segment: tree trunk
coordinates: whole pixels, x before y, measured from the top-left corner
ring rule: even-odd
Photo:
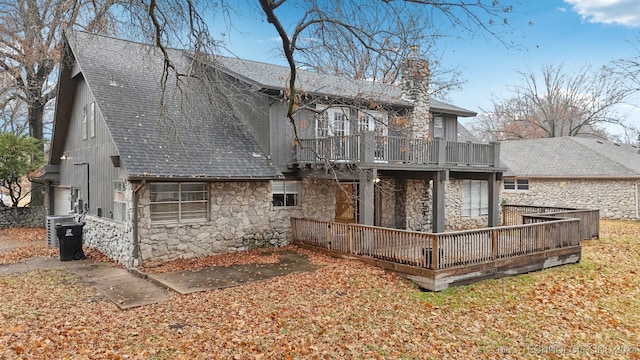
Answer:
[[[43,119],[45,106],[41,103],[41,96],[30,105],[28,111],[29,126],[30,136],[43,141]],[[44,206],[44,184],[40,181],[31,181],[31,193],[30,206]],[[41,150],[44,150],[44,142],[40,142]]]

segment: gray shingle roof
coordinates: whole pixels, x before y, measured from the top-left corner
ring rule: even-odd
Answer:
[[[297,85],[306,92],[315,95],[324,95],[343,98],[350,98],[363,97],[379,103],[401,106],[413,106],[412,102],[402,96],[402,91],[398,86],[369,81],[348,79],[343,77],[329,75],[303,70],[298,70]],[[231,74],[266,89],[283,90],[289,76],[289,68],[281,66],[248,60],[218,56],[216,58],[217,62],[227,68]],[[444,112],[465,117],[475,116],[476,112],[439,101],[431,98],[431,110],[435,112]]]
[[[282,174],[271,164],[250,133],[231,109],[228,102],[223,99],[225,91],[217,91],[214,106],[203,84],[193,79],[183,83],[180,91],[176,87],[175,77],[170,74],[166,92],[164,111],[161,105],[160,78],[163,66],[161,53],[152,46],[78,32],[67,33],[68,40],[79,67],[97,103],[119,152],[120,157],[131,177],[242,179],[266,179],[281,178]],[[180,70],[186,69],[190,59],[181,51],[169,50],[171,58]]]
[[[505,176],[536,177],[636,177],[640,177],[640,155],[636,146],[614,143],[590,138],[572,137],[553,138],[505,141],[501,143],[500,153],[501,159],[509,169]]]

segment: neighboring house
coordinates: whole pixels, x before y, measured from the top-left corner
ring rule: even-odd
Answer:
[[[523,205],[556,206],[579,208],[599,209],[601,217],[613,219],[637,219],[639,209],[640,149],[632,145],[615,143],[591,138],[571,137],[505,141],[501,143],[501,159],[509,170],[504,174],[501,198],[504,203]]]
[[[299,71],[300,110],[294,118],[298,136],[286,114],[284,99],[289,68],[233,58],[192,56],[188,51],[167,50],[179,76],[170,70],[164,93],[159,83],[164,69],[160,50],[147,45],[78,32],[66,33],[60,72],[51,153],[44,178],[49,181],[50,214],[85,213],[84,242],[129,267],[145,261],[162,261],[244,250],[256,246],[285,244],[289,241],[291,216],[435,232],[498,222],[500,166],[498,145],[458,141],[458,117],[475,116],[474,112],[428,98],[428,83],[426,62],[416,59],[407,60],[402,87]]]

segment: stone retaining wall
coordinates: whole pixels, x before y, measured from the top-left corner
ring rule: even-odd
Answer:
[[[97,249],[115,261],[127,267],[136,267],[138,264],[134,256],[134,246],[132,228],[126,223],[121,223],[108,219],[87,215],[84,220],[86,225],[83,228],[83,240],[85,245]]]
[[[573,179],[569,180],[551,179],[529,179],[529,191],[501,191],[501,198],[504,203],[522,205],[557,206],[584,209],[600,209],[600,218],[613,219],[636,219],[636,180],[608,179],[604,180],[592,179]]]
[[[0,207],[0,229],[15,228],[22,228],[45,227],[45,221],[47,212],[46,208],[42,206],[36,207]]]

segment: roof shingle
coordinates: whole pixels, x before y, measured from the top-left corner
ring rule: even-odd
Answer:
[[[163,67],[163,58],[158,49],[147,45],[79,32],[67,33],[68,40],[78,65],[97,103],[119,152],[120,157],[131,177],[242,179],[268,179],[279,178],[283,176],[264,154],[255,140],[224,98],[224,91],[218,91],[214,100],[209,96],[211,89],[195,78],[182,79],[180,88],[176,87],[177,82],[175,76],[169,75],[166,93],[162,94],[160,84]],[[190,60],[183,51],[169,50],[171,58],[179,71],[186,72]]]
[[[619,144],[591,138],[573,137],[552,138],[503,141],[501,145],[501,159],[509,169],[505,176],[536,177],[640,177],[640,155],[637,147],[626,144]]]

